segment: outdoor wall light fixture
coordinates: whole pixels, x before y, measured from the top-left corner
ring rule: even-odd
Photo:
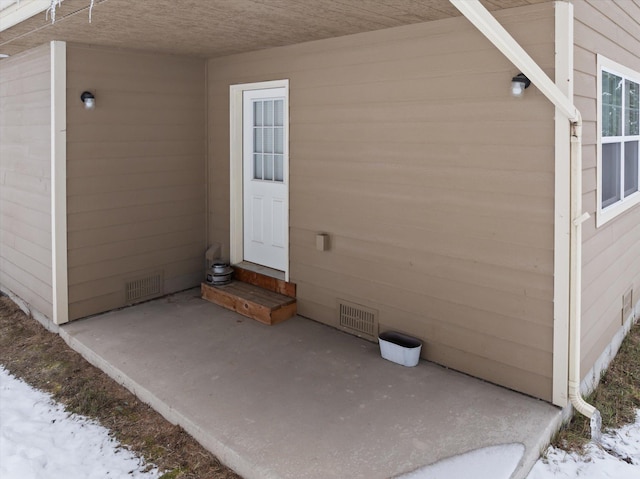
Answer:
[[[530,86],[531,82],[522,72],[512,78],[511,88],[511,92],[514,97],[519,98],[523,96],[524,90]]]
[[[88,110],[93,110],[95,107],[95,99],[94,95],[90,92],[89,91],[85,91],[80,96],[81,100],[84,104],[85,109]]]

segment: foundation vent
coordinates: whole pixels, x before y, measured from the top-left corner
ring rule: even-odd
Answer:
[[[358,304],[343,300],[338,299],[339,326],[346,331],[371,339],[375,339],[377,335],[378,323],[378,311]]]
[[[127,303],[137,302],[152,298],[161,295],[163,290],[163,277],[162,272],[156,272],[150,275],[138,277],[127,281],[125,286],[126,290],[126,299]]]

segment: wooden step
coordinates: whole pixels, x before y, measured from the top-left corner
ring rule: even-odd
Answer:
[[[243,263],[233,265],[234,273],[234,279],[243,282],[251,284],[270,291],[294,298],[296,297],[296,285],[277,278],[243,267]]]
[[[296,299],[291,297],[261,288],[257,286],[240,281],[234,280],[229,285],[215,286],[205,283],[201,283],[201,290],[202,298],[230,310],[269,325],[277,324],[294,316],[297,310]]]

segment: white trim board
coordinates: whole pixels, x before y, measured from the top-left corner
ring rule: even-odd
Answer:
[[[555,112],[555,185],[554,218],[554,287],[552,403],[562,407],[568,405],[569,343],[569,319],[570,245],[571,222],[570,213],[570,126],[563,111],[556,107]],[[573,64],[573,4],[566,2],[555,2],[555,85],[573,102],[574,69]]]
[[[0,11],[0,32],[8,29],[42,12],[44,12],[50,8],[50,0],[20,0],[20,1]]]
[[[59,325],[69,321],[68,292],[67,225],[66,154],[66,62],[66,42],[52,41],[51,46],[51,218],[52,252],[52,276],[53,322]]]

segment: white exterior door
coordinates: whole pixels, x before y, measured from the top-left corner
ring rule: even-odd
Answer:
[[[287,92],[285,88],[270,88],[258,90],[248,90],[243,92],[243,238],[244,260],[286,272],[288,263],[288,118]]]

